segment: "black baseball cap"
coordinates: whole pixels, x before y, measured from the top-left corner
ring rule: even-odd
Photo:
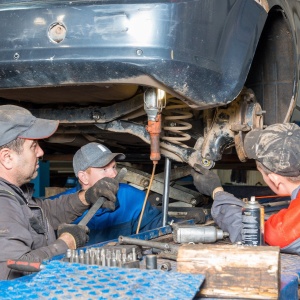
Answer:
[[[53,134],[56,131],[60,121],[43,119],[34,117],[28,110],[22,107],[17,106],[13,105],[0,105],[0,147],[18,138],[31,139],[42,139],[47,138]]]
[[[269,170],[274,173],[284,176],[291,177],[295,177],[300,175],[300,127],[293,123],[282,123],[278,124],[274,124],[269,126],[264,129],[255,129],[246,134],[244,142],[244,147],[248,158],[257,160]]]

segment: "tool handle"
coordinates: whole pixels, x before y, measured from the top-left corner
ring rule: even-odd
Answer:
[[[33,262],[17,260],[7,260],[7,267],[11,269],[20,271],[25,272],[39,272],[41,269],[41,262]]]
[[[86,226],[87,224],[94,215],[98,209],[102,206],[106,199],[105,197],[100,197],[93,205],[89,210],[87,213],[78,224],[79,225],[81,225]]]
[[[78,224],[78,225],[82,225],[86,226],[87,224],[94,215],[96,212],[103,204],[106,200],[106,198],[104,197],[100,197],[93,205],[89,210],[87,213],[83,218]],[[126,168],[122,168],[116,176],[115,179],[119,182],[124,178],[127,172],[127,170]]]
[[[115,178],[119,183],[120,183],[120,182],[125,176],[127,172],[127,170],[124,166],[118,173]]]

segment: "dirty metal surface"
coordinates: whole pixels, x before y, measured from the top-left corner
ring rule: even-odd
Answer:
[[[45,265],[45,268],[35,275],[31,275],[20,279],[0,282],[1,299],[106,299],[175,299],[193,299],[204,279],[204,275],[197,275],[183,274],[174,272],[170,273],[157,270],[147,270],[133,269],[113,268],[90,265],[84,265],[76,263],[67,263],[59,261],[52,261]]]
[[[297,300],[298,298],[298,279],[300,275],[300,256],[298,255],[287,254],[281,253],[281,277],[280,300]]]
[[[170,189],[169,193],[170,193],[169,197],[176,200],[188,203],[195,206],[197,203],[197,198],[200,198],[200,193],[196,191],[174,184],[168,188]],[[130,167],[126,166],[127,170],[127,174],[125,175],[124,180],[131,183],[136,185],[144,189],[149,187],[150,179],[150,174]],[[151,187],[151,191],[155,192],[163,196],[164,188],[164,180],[161,175],[157,178],[155,174]],[[176,177],[176,169],[172,169],[172,174],[174,170]]]
[[[286,273],[297,274],[300,278],[300,256],[295,254],[296,255],[291,254],[287,254],[281,253],[281,269],[282,273],[288,274]]]

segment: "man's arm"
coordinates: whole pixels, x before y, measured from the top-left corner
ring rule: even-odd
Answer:
[[[299,223],[300,215],[300,198],[299,196],[292,201],[287,209],[283,209],[278,212],[270,217],[265,223],[265,242],[272,246],[280,246],[282,249],[295,241],[300,238],[300,221]]]
[[[58,226],[63,223],[72,223],[75,219],[83,214],[90,206],[90,205],[85,204],[80,200],[79,195],[80,191],[72,194],[61,195],[60,197],[53,200],[47,199],[44,200],[40,199],[36,199],[36,203],[42,208],[47,218],[54,229],[57,230]]]
[[[228,232],[231,241],[236,242],[241,240],[242,220],[242,213],[241,208],[245,205],[242,201],[235,197],[230,193],[224,192],[219,178],[217,174],[210,170],[205,169],[199,166],[198,171],[192,170],[191,174],[194,180],[194,184],[198,191],[204,195],[211,196],[214,201],[212,206],[211,213],[214,220],[219,227],[224,231]]]
[[[236,242],[241,241],[242,237],[241,235],[242,227],[242,207],[245,205],[242,201],[235,197],[231,194],[223,191],[220,191],[215,193],[214,197],[214,201],[212,206],[211,213],[212,216],[217,225],[224,231],[228,232],[231,242]]]
[[[115,179],[106,177],[96,182],[92,187],[91,187],[85,191],[80,191],[73,194],[64,194],[57,198],[53,200],[47,199],[46,200],[36,199],[36,201],[40,207],[42,207],[47,215],[47,217],[54,229],[56,230],[61,223],[71,223],[80,216],[92,205],[101,197],[103,197],[106,199],[102,206],[103,208],[107,208],[113,211],[115,209],[116,195],[119,188],[119,182]]]

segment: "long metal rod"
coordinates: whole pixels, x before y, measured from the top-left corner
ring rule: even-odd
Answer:
[[[158,242],[149,240],[145,240],[123,236],[119,236],[118,241],[121,244],[137,245],[139,246],[150,247],[160,249],[165,251],[169,251],[171,253],[177,253],[178,249],[180,245],[176,244],[166,243]]]
[[[168,213],[169,197],[170,176],[171,170],[171,161],[170,159],[166,157],[165,159],[164,180],[164,189],[162,202],[163,214],[163,226],[166,226],[168,217]]]

